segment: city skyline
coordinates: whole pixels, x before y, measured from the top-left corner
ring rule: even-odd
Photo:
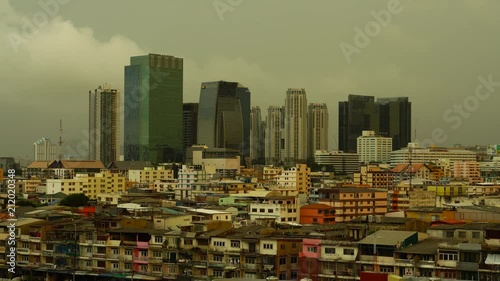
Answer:
[[[6,16],[0,20],[0,34],[3,39],[1,57],[4,62],[0,71],[6,82],[2,92],[5,102],[1,109],[3,119],[12,116],[24,116],[13,120],[9,136],[1,139],[2,155],[29,157],[32,142],[40,136],[58,140],[60,118],[64,121],[64,146],[67,154],[83,152],[88,141],[85,100],[85,94],[90,87],[107,82],[123,92],[123,67],[131,56],[148,53],[163,53],[185,58],[184,102],[197,102],[197,89],[202,81],[238,81],[251,89],[253,94],[252,106],[259,106],[264,110],[270,105],[280,105],[287,87],[307,88],[310,102],[326,103],[330,108],[329,148],[338,148],[336,104],[350,94],[372,95],[376,97],[408,96],[412,102],[413,111],[412,129],[416,129],[418,141],[430,140],[439,145],[497,143],[498,133],[481,131],[492,118],[498,98],[495,91],[500,80],[500,70],[491,59],[500,45],[498,40],[491,37],[499,22],[493,12],[500,3],[478,1],[437,3],[429,1],[401,2],[398,11],[385,26],[362,47],[356,46],[357,30],[363,31],[368,24],[376,21],[375,14],[387,9],[387,1],[374,1],[370,3],[336,3],[322,2],[312,5],[298,1],[269,3],[245,1],[221,15],[210,3],[193,6],[177,1],[160,4],[153,14],[175,6],[180,12],[165,19],[165,25],[152,24],[151,20],[158,17],[142,14],[137,16],[142,23],[119,21],[109,24],[101,15],[119,2],[104,3],[101,10],[92,9],[92,3],[80,4],[70,1],[58,8],[43,26],[37,26],[36,34],[19,42],[15,51],[9,34],[23,34],[24,19],[33,23],[33,14],[44,10],[36,3],[2,2],[1,10]],[[203,50],[191,42],[207,39],[227,35],[236,37],[229,46],[220,39]],[[308,19],[300,23],[275,21],[276,10],[288,17],[300,17]],[[120,2],[123,19],[141,4]],[[355,47],[359,52],[350,54],[350,63],[340,47],[342,43]],[[160,34],[163,26],[176,41],[148,35]],[[414,20],[421,16],[422,11],[427,11],[426,22],[416,24]],[[91,20],[81,14],[92,13],[100,20]],[[31,83],[19,84],[19,73]],[[259,22],[249,24],[256,14],[261,14]],[[460,35],[446,32],[452,28],[461,30]],[[253,48],[258,40],[271,43]],[[251,30],[268,26],[256,35]],[[182,21],[182,30],[173,28]],[[142,32],[148,26],[150,32]],[[298,69],[297,58],[302,65]],[[260,10],[264,4],[266,12]]]

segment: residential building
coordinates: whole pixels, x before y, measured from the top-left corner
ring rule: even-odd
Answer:
[[[289,88],[286,93],[285,106],[284,108],[285,112],[284,116],[285,122],[285,158],[284,156],[285,163],[292,165],[298,163],[306,163],[308,156],[308,133],[307,98],[305,89]]]
[[[328,109],[326,103],[318,104],[320,103],[310,103],[308,109],[308,148],[309,150],[308,155],[308,159],[314,159],[316,151],[321,150],[328,151],[329,118]]]
[[[139,170],[128,170],[128,180],[132,182],[141,183],[152,183],[161,180],[169,180],[174,179],[174,171],[171,169],[167,169],[163,166],[159,166],[156,168],[149,168],[147,167],[143,169]]]
[[[251,220],[270,219],[277,223],[292,223],[298,224],[300,220],[300,200],[298,197],[286,196],[282,196],[274,190],[263,197],[256,197],[254,203],[249,204],[249,216]]]
[[[216,171],[215,166],[205,165],[195,165],[193,166],[183,165],[179,172],[178,184],[175,189],[175,200],[181,200],[191,198],[191,195],[193,184],[199,181],[206,181],[212,178]]]
[[[155,54],[150,54],[139,56],[131,57],[129,66],[125,66],[124,115],[124,161],[148,161],[154,163],[164,163],[182,161],[183,133],[182,129],[183,115],[183,59],[165,55]]]
[[[335,151],[317,150],[315,153],[315,163],[319,165],[326,166],[332,166],[335,173],[340,174],[351,174],[359,171],[360,165],[359,155],[355,153],[346,153],[342,151]]]
[[[475,161],[455,161],[453,167],[453,177],[460,178],[466,178],[468,179],[470,184],[474,184],[482,182],[481,173],[479,167],[479,162]]]
[[[241,152],[240,150],[224,148],[210,148],[205,145],[197,145],[187,149],[187,156],[186,163],[189,165],[203,165],[214,166],[216,170],[220,177],[227,178],[233,178],[240,173],[241,165]]]
[[[291,167],[290,169],[281,171],[281,174],[277,175],[274,179],[277,185],[281,187],[290,187],[299,193],[307,193],[311,186],[310,169],[306,164],[296,164],[295,167]]]
[[[471,151],[465,150],[452,150],[445,148],[433,147],[425,148],[411,147],[411,154],[409,148],[406,148],[394,151],[391,152],[391,160],[390,162],[391,166],[395,166],[398,164],[402,164],[411,162],[414,163],[421,163],[428,164],[426,163],[436,162],[442,159],[448,159],[451,163],[451,170],[453,170],[453,163],[457,161],[476,161],[476,153]]]
[[[364,215],[382,215],[386,213],[388,209],[387,200],[387,191],[378,189],[354,187],[341,187],[337,188],[323,188],[318,190],[319,196],[318,203],[329,205],[335,209],[335,222],[346,222]]]
[[[394,273],[394,265],[395,263],[394,252],[398,250],[418,243],[418,233],[413,231],[396,231],[380,230],[370,235],[359,241],[359,259],[357,262],[361,271],[372,271],[386,273]]]
[[[58,150],[57,145],[47,138],[41,138],[34,143],[34,161],[52,161],[57,159],[58,155]]]
[[[120,95],[117,89],[112,89],[109,85],[105,84],[92,91],[89,91],[89,160],[99,160],[106,165],[118,159],[120,153],[120,149],[119,145],[120,141],[119,115],[120,101]]]
[[[335,209],[331,206],[324,204],[310,204],[300,208],[300,224],[331,224],[335,223]]]
[[[266,165],[279,165],[284,162],[285,154],[285,112],[284,107],[270,106],[268,109],[266,120],[265,145],[265,161]]]
[[[392,150],[392,138],[389,137],[377,136],[374,131],[363,131],[361,136],[357,137],[357,154],[359,155],[361,163],[369,164],[370,163],[390,163],[390,154]]]

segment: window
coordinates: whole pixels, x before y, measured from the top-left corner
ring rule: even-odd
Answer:
[[[218,277],[222,278],[223,276],[223,271],[217,270],[215,270],[213,271],[214,277]]]
[[[184,245],[193,245],[193,239],[190,239],[184,238]]]
[[[125,251],[125,255],[128,256],[132,255],[132,250],[130,249],[126,249]]]
[[[265,243],[263,245],[264,250],[265,249],[271,249],[272,251],[273,247],[273,244]]]
[[[248,264],[254,264],[256,263],[256,259],[251,257],[246,257],[245,259],[245,263]]]
[[[444,251],[439,253],[439,258],[440,260],[451,261],[456,261],[458,260],[458,256],[457,252],[450,252]]]
[[[259,211],[260,213],[264,213],[265,211],[264,207],[263,209],[262,207]]]
[[[231,240],[231,247],[234,248],[240,248],[240,241],[235,240]]]
[[[279,280],[287,280],[286,273],[287,272],[281,272],[279,275]]]
[[[279,260],[279,264],[282,265],[286,265],[286,257],[280,257]]]
[[[268,209],[268,213],[273,213],[273,209]]]
[[[344,249],[343,252],[344,255],[354,255],[354,249]]]
[[[155,243],[163,243],[163,237],[161,236],[155,236]]]
[[[153,257],[160,258],[162,257],[162,251],[154,251],[153,253]]]
[[[111,263],[112,268],[114,269],[118,269],[119,268],[119,264],[117,263]]]
[[[466,238],[466,232],[464,231],[459,231],[458,233],[458,237],[461,238]]]
[[[307,252],[313,253],[317,253],[317,247],[307,247]]]
[[[472,238],[475,239],[479,239],[480,237],[480,232],[472,232]]]
[[[291,256],[290,261],[291,264],[297,264],[298,261],[298,257],[296,256]]]
[[[453,238],[454,236],[454,235],[453,231],[447,231],[444,233],[444,237],[447,238]]]
[[[153,265],[153,271],[156,272],[161,272],[162,270],[162,266],[160,265]]]
[[[336,250],[335,252],[335,248],[333,248],[327,247],[329,248],[325,248],[325,253],[328,254],[335,254]]]
[[[225,242],[221,241],[214,241],[214,246],[218,246],[223,247],[225,246]]]
[[[280,246],[280,250],[281,248],[282,250],[286,249],[286,246],[283,242]]]
[[[220,262],[224,261],[223,260],[223,256],[218,255],[214,255],[213,257],[213,261]]]
[[[252,212],[257,212],[257,209],[256,208],[252,208]]]
[[[113,248],[112,251],[112,255],[119,255],[119,249],[115,248]]]

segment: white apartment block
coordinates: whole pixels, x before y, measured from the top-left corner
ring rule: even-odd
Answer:
[[[278,165],[284,158],[284,152],[285,148],[283,136],[284,132],[284,107],[270,106],[268,109],[266,120],[265,145],[265,160],[266,164],[271,165]]]
[[[286,93],[285,106],[285,145],[286,149],[285,156],[285,162],[291,164],[306,161],[308,157],[308,124],[307,107],[308,107],[305,89],[289,88]]]
[[[377,136],[374,131],[363,131],[361,136],[357,138],[357,153],[359,156],[359,161],[366,164],[373,163],[389,163],[392,149],[392,138],[389,137]]]
[[[259,198],[258,202],[249,204],[249,212],[250,220],[267,219],[273,219],[277,223],[300,223],[300,199],[297,197],[278,196],[274,197],[267,197]]]
[[[313,159],[317,150],[328,150],[328,138],[329,118],[328,109],[326,103],[312,103],[309,105],[308,116],[308,127],[309,131],[308,136],[308,143],[309,153],[308,158]]]
[[[422,148],[412,144],[408,144],[413,146],[410,154],[410,149],[406,148],[400,150],[392,151],[390,161],[391,166],[395,166],[398,164],[409,163],[411,158],[411,163],[428,163],[441,161],[443,159],[449,159],[450,165],[450,169],[453,170],[453,165],[455,161],[477,161],[475,152],[466,150],[450,149],[438,147]]]
[[[175,188],[175,200],[182,200],[191,197],[192,189],[192,184],[193,184],[199,181],[206,181],[212,179],[213,175],[216,173],[216,169],[215,165],[197,165],[191,166],[183,165],[181,169],[179,170],[177,186]]]
[[[51,142],[50,139],[46,138],[40,138],[42,139],[36,141],[33,145],[34,145],[34,161],[48,161],[57,160],[58,157],[57,152],[58,152],[57,145]]]

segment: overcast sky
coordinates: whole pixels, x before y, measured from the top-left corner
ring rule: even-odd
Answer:
[[[497,34],[500,29],[500,1],[473,0],[469,1],[448,0],[406,1],[397,2],[382,0],[371,1],[295,0],[208,0],[204,1],[172,0],[131,1],[117,0],[102,1],[92,0],[40,0],[41,3],[59,3],[45,8],[36,1],[0,1],[0,80],[2,133],[0,139],[0,156],[33,157],[33,142],[42,137],[58,138],[59,119],[63,119],[65,148],[67,154],[83,150],[82,145],[87,142],[85,131],[88,126],[88,91],[106,82],[123,92],[123,66],[128,64],[130,56],[152,53],[166,54],[184,58],[184,102],[198,102],[200,82],[215,80],[238,81],[251,89],[252,105],[261,107],[264,113],[269,105],[283,105],[286,89],[295,87],[307,89],[308,102],[326,102],[330,112],[330,149],[337,149],[338,102],[347,99],[348,94],[362,94],[380,97],[408,96],[413,104],[413,129],[417,130],[417,141],[431,140],[438,145],[498,143],[500,134],[497,128],[500,100],[500,38]],[[465,103],[464,109],[457,106]]]

